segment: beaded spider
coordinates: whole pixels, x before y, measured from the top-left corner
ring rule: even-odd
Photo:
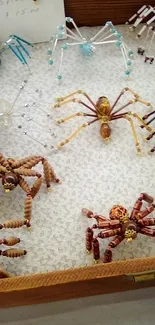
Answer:
[[[142,56],[145,54],[145,58],[144,60],[145,64],[147,62],[151,64],[154,62],[154,56],[152,56],[152,47],[155,35],[155,27],[151,24],[154,22],[155,18],[155,7],[153,7],[149,5],[144,5],[125,23],[128,24],[132,24],[134,25],[130,26],[130,30],[133,31],[137,30],[139,26],[139,24],[145,22],[142,26],[137,34],[137,38],[141,38],[142,34],[144,35],[144,32],[147,31],[142,43],[141,42],[141,46],[138,47],[137,52],[138,54]]]
[[[91,211],[87,209],[82,209],[82,213],[89,218],[94,218],[98,224],[95,224],[91,227],[87,228],[86,233],[86,248],[89,253],[93,250],[93,256],[96,263],[100,258],[100,254],[99,243],[98,238],[104,239],[105,238],[114,237],[113,241],[110,241],[104,253],[103,262],[107,263],[112,261],[112,248],[117,247],[125,238],[129,242],[136,238],[138,233],[149,236],[155,237],[155,230],[148,227],[155,225],[155,218],[144,218],[148,215],[155,209],[155,204],[153,204],[153,198],[145,193],[141,193],[139,197],[136,201],[131,213],[129,217],[127,209],[122,206],[118,205],[113,206],[110,211],[109,215],[110,219],[100,215],[95,214]],[[101,231],[94,237],[93,229],[101,229]],[[148,206],[142,211],[142,207],[143,201],[147,202]]]
[[[41,187],[42,181],[42,175],[31,168],[35,166],[40,162],[42,163],[43,167],[45,180],[48,191],[50,190],[50,183],[53,182],[60,183],[60,180],[56,176],[52,167],[44,157],[38,156],[32,156],[28,157],[18,160],[11,158],[5,158],[0,152],[0,178],[2,178],[2,184],[5,192],[9,192],[16,188],[18,184],[26,194],[24,216],[25,220],[19,222],[24,223],[20,226],[25,225],[30,228],[30,222],[32,210],[32,200],[36,195]],[[22,176],[29,177],[37,177],[37,179],[34,183],[31,189],[28,184]]]
[[[3,256],[11,258],[15,258],[26,255],[27,253],[27,251],[22,249],[16,248],[9,248],[11,249],[4,250],[0,250],[0,255]],[[13,246],[20,242],[20,239],[15,237],[11,237],[7,239],[4,238],[0,240],[0,245]],[[4,278],[9,277],[9,275],[4,269],[0,267],[0,278]],[[18,223],[18,221],[9,221],[7,223],[6,221],[5,227],[8,228],[12,225],[16,226],[15,225],[16,222]],[[6,227],[7,225],[8,227]],[[0,228],[1,230],[1,226]]]
[[[63,77],[62,70],[64,51],[68,50],[69,47],[75,46],[79,46],[81,51],[85,57],[89,57],[93,55],[95,50],[96,46],[100,45],[111,44],[115,44],[120,51],[122,55],[125,67],[125,76],[129,76],[131,72],[132,63],[131,59],[133,58],[133,52],[126,44],[123,39],[122,34],[117,31],[115,27],[111,21],[106,22],[106,23],[92,38],[88,39],[83,37],[79,29],[74,21],[72,17],[66,17],[66,23],[71,24],[75,31],[72,30],[65,25],[61,25],[57,27],[57,32],[51,39],[50,43],[52,43],[51,47],[49,47],[48,51],[48,55],[50,55],[49,61],[49,65],[52,66],[54,62],[54,53],[59,40],[61,40],[65,35],[65,29],[67,32],[67,38],[71,39],[71,42],[66,42],[61,45],[61,55],[58,74],[57,77],[60,81]]]
[[[142,119],[144,120],[142,121],[146,121],[150,116],[155,115],[155,110],[150,113],[145,115],[144,115]],[[155,130],[153,130],[153,132],[144,139],[148,141],[151,139],[152,139],[155,134]],[[146,124],[148,125],[154,121],[155,120],[155,116],[149,120]],[[151,153],[155,152],[155,145],[150,151],[149,149],[149,153]],[[141,128],[143,128],[143,125],[141,125]]]
[[[136,147],[138,153],[141,153],[140,145],[138,139],[133,121],[133,117],[139,120],[144,127],[149,131],[152,131],[152,128],[149,127],[138,114],[130,111],[127,111],[123,113],[118,113],[126,107],[136,102],[140,102],[144,104],[149,107],[152,107],[151,103],[145,101],[136,93],[132,90],[128,88],[124,88],[120,93],[113,105],[111,106],[108,98],[103,96],[98,99],[95,104],[88,95],[84,91],[80,90],[74,92],[64,97],[57,98],[57,102],[54,106],[54,108],[59,107],[69,102],[75,102],[81,104],[93,113],[89,114],[83,112],[79,112],[62,119],[55,121],[59,124],[63,123],[75,117],[81,116],[86,117],[90,117],[95,118],[88,122],[83,124],[69,137],[62,142],[57,145],[59,149],[71,140],[82,130],[86,127],[97,121],[101,121],[100,134],[105,141],[109,140],[111,133],[111,129],[109,125],[110,122],[119,119],[123,118],[129,121],[132,130],[135,143]],[[128,91],[133,95],[133,98],[124,105],[112,112],[115,107],[120,99],[123,95],[123,94]],[[90,106],[86,104],[82,101],[76,98],[71,97],[76,94],[83,94],[85,97],[90,102]]]

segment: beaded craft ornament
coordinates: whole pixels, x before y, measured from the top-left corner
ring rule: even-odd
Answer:
[[[103,262],[107,263],[112,261],[112,249],[116,247],[124,240],[130,242],[137,238],[138,233],[151,237],[155,237],[155,228],[151,229],[155,224],[155,218],[148,218],[147,216],[155,210],[154,198],[145,193],[141,193],[139,197],[136,201],[130,215],[127,210],[127,209],[120,205],[114,205],[111,209],[109,213],[109,219],[104,216],[96,214],[91,211],[87,209],[82,209],[82,213],[89,218],[92,218],[96,220],[96,222],[92,227],[88,227],[86,231],[86,248],[88,253],[93,252],[94,262],[98,262],[100,256],[99,239],[114,237],[109,243],[104,253]],[[148,203],[146,208],[142,209],[143,202]],[[100,232],[94,235],[95,230],[98,230],[99,228]]]
[[[66,24],[72,24],[75,30],[74,31],[64,25],[59,25],[57,28],[57,32],[52,38],[50,42],[50,46],[48,50],[49,60],[49,64],[51,67],[54,63],[54,54],[56,47],[58,43],[65,35],[65,31],[67,32],[66,35],[67,39],[71,39],[71,42],[62,42],[60,46],[61,53],[60,58],[60,62],[57,77],[59,81],[63,78],[63,74],[62,70],[63,62],[64,52],[68,51],[70,46],[78,46],[85,57],[89,57],[93,55],[96,48],[99,45],[113,44],[118,48],[123,59],[125,68],[125,76],[129,76],[131,72],[132,64],[133,52],[127,45],[124,41],[121,33],[117,31],[117,30],[111,21],[106,22],[106,23],[92,38],[88,39],[84,38],[72,17],[66,17]]]
[[[60,181],[57,177],[52,167],[46,159],[41,156],[32,156],[24,158],[19,160],[11,158],[5,158],[1,152],[0,155],[0,177],[2,180],[2,184],[5,192],[7,193],[13,190],[19,185],[26,194],[24,214],[24,220],[18,221],[13,223],[14,226],[6,227],[7,228],[14,228],[24,226],[30,227],[30,223],[32,210],[32,201],[39,191],[43,180],[42,175],[38,172],[32,169],[35,166],[40,163],[42,163],[44,172],[44,176],[46,184],[48,191],[50,191],[50,186],[51,182],[60,183]],[[36,180],[31,188],[23,177],[36,177]],[[4,227],[0,227],[0,229]]]
[[[155,26],[152,24],[155,20],[155,8],[149,5],[144,5],[125,23],[131,25],[130,28],[131,31],[136,31],[136,37],[141,40],[141,42],[137,49],[137,53],[141,56],[145,56],[144,61],[146,64],[147,62],[151,64],[154,62],[153,48],[154,44],[155,32]],[[141,25],[140,26],[141,23],[145,23]],[[142,41],[141,39],[142,36]]]
[[[98,121],[101,122],[100,129],[100,134],[102,138],[106,141],[110,140],[112,130],[111,129],[110,124],[116,120],[123,119],[129,121],[135,143],[136,149],[138,154],[141,154],[141,150],[139,142],[134,124],[134,120],[138,120],[140,123],[147,131],[152,132],[152,128],[148,124],[144,122],[144,118],[143,118],[138,114],[129,110],[124,111],[126,112],[121,112],[125,108],[137,102],[143,103],[145,105],[150,108],[152,108],[152,104],[149,102],[141,98],[139,94],[138,94],[130,88],[126,87],[120,93],[113,104],[111,105],[108,98],[104,96],[99,97],[97,101],[95,102],[91,99],[87,93],[81,90],[78,90],[64,97],[57,98],[57,102],[54,106],[54,108],[60,107],[70,102],[74,102],[80,104],[85,107],[90,111],[88,112],[78,112],[67,117],[56,121],[59,125],[76,117],[84,117],[86,118],[90,116],[91,120],[81,125],[67,138],[58,144],[57,146],[59,149],[76,137],[79,133],[87,127],[94,123]],[[132,97],[123,105],[117,108],[117,104],[118,104],[121,98],[127,91]],[[88,104],[78,98],[74,97],[74,95],[77,95],[80,94],[84,96],[84,98],[88,100]]]
[[[27,66],[30,71],[30,69],[27,61],[27,57],[30,58],[30,54],[25,45],[33,47],[33,46],[31,43],[16,35],[10,35],[8,40],[6,40],[1,46],[0,52],[1,50],[1,52],[7,48],[11,51],[22,64]]]

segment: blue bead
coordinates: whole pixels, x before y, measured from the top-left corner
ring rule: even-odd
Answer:
[[[128,60],[127,63],[128,66],[131,66],[132,65],[132,61],[130,60]]]
[[[64,26],[63,25],[59,25],[58,28],[59,30],[63,30],[64,28]]]
[[[60,74],[57,76],[58,80],[61,80],[62,79],[62,75]]]
[[[90,43],[83,43],[85,44],[80,44],[80,47],[85,56],[89,56],[93,55],[93,45]]]
[[[52,54],[52,50],[50,49],[48,49],[48,54],[51,55]]]
[[[131,70],[126,70],[125,73],[128,77],[129,76],[131,72]]]
[[[68,45],[66,43],[62,45],[61,48],[65,50],[69,49],[68,48]]]
[[[107,21],[105,25],[107,26],[111,26],[112,24],[112,22],[111,21]]]
[[[129,50],[128,53],[129,56],[133,56],[134,52],[131,50]]]
[[[68,23],[72,21],[72,18],[70,17],[66,17],[66,22],[68,22]]]
[[[116,30],[117,29],[114,28],[110,29],[110,32],[114,34],[115,32],[116,34]]]
[[[121,41],[116,41],[116,46],[119,47],[123,44],[122,43]]]
[[[119,33],[117,32],[116,36],[118,39],[122,38],[122,37],[121,33]]]
[[[49,65],[53,65],[54,62],[50,57],[49,61]]]
[[[59,39],[63,37],[63,33],[59,33],[58,36]]]

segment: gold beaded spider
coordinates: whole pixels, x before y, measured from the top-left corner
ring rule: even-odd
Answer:
[[[140,155],[141,151],[139,142],[134,125],[133,118],[135,118],[140,121],[140,122],[150,133],[153,129],[145,123],[140,115],[134,112],[128,111],[128,110],[123,113],[118,113],[128,106],[136,102],[140,102],[149,107],[152,107],[151,103],[144,100],[135,92],[127,87],[122,90],[112,106],[111,106],[109,101],[107,97],[103,96],[98,99],[95,104],[90,97],[82,90],[78,90],[64,97],[56,98],[57,102],[54,106],[54,108],[63,106],[65,104],[71,102],[76,102],[81,104],[93,113],[89,114],[84,112],[79,112],[71,115],[63,119],[55,121],[59,124],[63,123],[75,117],[81,116],[88,117],[92,117],[92,120],[81,125],[73,134],[63,141],[58,144],[58,148],[60,148],[70,141],[83,129],[88,126],[97,121],[101,122],[100,130],[100,134],[105,141],[109,140],[111,133],[111,129],[109,125],[111,121],[123,118],[129,121],[132,131],[137,151]],[[113,110],[123,95],[127,91],[131,93],[134,97],[127,102],[127,103],[117,109],[113,113]],[[88,105],[81,100],[74,97],[72,97],[77,94],[82,94],[87,98],[91,105]]]

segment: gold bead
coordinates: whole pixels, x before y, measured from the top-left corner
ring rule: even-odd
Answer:
[[[90,250],[86,250],[87,254],[91,254],[91,250],[89,251]]]
[[[98,264],[99,260],[95,260],[94,258],[93,264]]]

